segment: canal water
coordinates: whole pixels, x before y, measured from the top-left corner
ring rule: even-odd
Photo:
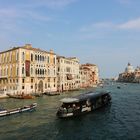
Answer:
[[[0,118],[0,140],[139,140],[140,138],[140,84],[126,84],[114,83],[110,82],[106,83],[104,87],[99,87],[95,89],[87,89],[90,90],[95,90],[100,91],[107,90],[111,92],[112,99],[112,103],[108,106],[85,115],[79,117],[67,119],[60,119],[56,117],[57,110],[61,103],[58,101],[64,97],[68,97],[80,94],[85,92],[88,90],[84,90],[64,93],[58,96],[45,96],[30,100],[6,99],[1,99],[0,104],[7,108],[15,108],[20,106],[27,105],[36,101],[38,104],[36,111],[23,113]],[[116,88],[119,86],[121,88]]]

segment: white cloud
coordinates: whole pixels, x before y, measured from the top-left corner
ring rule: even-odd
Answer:
[[[31,35],[32,33],[32,29],[30,28],[31,24],[35,27],[36,26],[47,25],[48,22],[53,21],[57,22],[60,20],[52,18],[53,17],[49,15],[45,12],[44,11],[45,8],[54,10],[56,9],[60,10],[69,5],[79,0],[25,0],[20,2],[18,0],[15,4],[15,2],[9,2],[9,4],[8,5],[4,4],[4,3],[0,5],[0,40],[4,40],[3,37],[7,40],[12,40],[14,36],[19,36],[21,37],[28,34]],[[50,33],[47,34],[48,37],[52,37],[52,34]],[[63,22],[67,22],[68,24],[68,21],[64,21],[61,19]],[[28,25],[29,22],[29,27]]]
[[[126,22],[121,23],[105,22],[100,22],[91,24],[80,28],[80,32],[85,32],[83,33],[87,32],[92,33],[90,32],[95,32],[99,31],[101,32],[108,31],[119,30],[117,29],[122,30],[140,30],[140,18],[138,18],[136,19],[130,20]]]
[[[53,8],[58,7],[63,7],[68,5],[76,1],[77,0],[45,0],[46,5]]]
[[[18,16],[18,14],[15,9],[10,9],[2,8],[4,9],[0,9],[0,19],[6,17],[10,18],[14,18]]]
[[[21,5],[23,6],[24,4],[24,7],[30,7],[34,8],[39,7],[46,7],[52,9],[57,9],[65,7],[79,0],[29,0],[29,2],[28,0],[26,4],[26,2]],[[20,3],[19,4],[20,6]]]
[[[111,22],[101,22],[97,23],[94,23],[88,26],[83,27],[79,30],[82,32],[90,32],[94,31],[98,29],[107,29],[115,27],[113,26],[115,25]]]
[[[24,2],[10,3],[9,2],[10,6],[3,6],[1,4],[0,13],[0,30],[2,31],[6,30],[7,31],[12,31],[17,29],[15,28],[20,28],[22,29],[24,27],[21,27],[25,20],[27,23],[29,20],[33,20],[35,24],[35,22],[45,23],[53,20],[52,17],[49,16],[39,10],[39,9],[43,7],[47,7],[53,9],[62,8],[79,0],[25,0]]]
[[[118,26],[119,29],[137,29],[135,30],[140,29],[140,18],[132,20],[131,20],[127,22],[123,23],[119,25]]]
[[[43,15],[34,11],[27,10],[25,11],[21,11],[21,15],[24,15],[24,18],[29,18],[40,21],[50,21],[53,19],[48,16]]]
[[[115,33],[116,37],[117,37],[119,32],[119,34],[128,33],[125,31],[131,31],[131,33],[135,33],[137,30],[138,34],[140,30],[140,18],[138,18],[136,19],[130,20],[126,22],[120,23],[106,22],[102,22],[94,23],[84,26],[79,29],[80,32],[78,36],[80,37],[78,38],[82,40],[86,39],[84,40],[100,39],[109,38],[113,35],[113,37]],[[132,37],[131,34],[130,36]]]
[[[42,14],[30,9],[14,8],[2,8],[4,9],[0,9],[0,29],[1,31],[9,33],[9,34],[14,32],[18,32],[22,31],[23,32],[24,30],[22,26],[22,22],[27,21],[27,23],[29,19],[34,20],[36,22],[41,21],[41,23],[43,22],[47,22],[52,20],[53,19],[48,16],[42,15]]]

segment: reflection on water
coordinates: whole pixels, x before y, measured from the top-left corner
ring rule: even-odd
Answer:
[[[0,139],[33,139],[40,140],[38,139],[45,140],[43,139],[52,140],[95,140],[105,139],[108,140],[119,140],[117,139],[125,140],[130,139],[135,139],[135,140],[140,138],[140,85],[136,84],[126,84],[128,85],[117,83],[112,84],[108,84],[103,87],[105,88],[98,88],[95,90],[99,91],[103,90],[107,90],[111,91],[112,101],[112,105],[100,109],[85,115],[79,117],[66,119],[60,119],[56,117],[57,110],[61,103],[60,104],[59,100],[65,97],[70,97],[85,92],[84,90],[80,91],[70,92],[64,93],[58,96],[45,96],[30,100],[6,99],[0,100],[0,104],[4,105],[5,108],[14,108],[35,102],[39,103],[36,111],[23,113],[0,118]],[[119,89],[116,87],[118,86],[122,87]]]

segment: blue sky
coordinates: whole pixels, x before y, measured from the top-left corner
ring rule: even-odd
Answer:
[[[123,71],[128,62],[132,63],[134,67],[140,64],[139,60],[140,56],[140,0],[25,0],[21,1],[17,0],[0,0],[0,51],[3,51],[11,47],[17,46],[21,46],[28,43],[32,43],[33,47],[40,48],[44,50],[48,50],[53,49],[57,54],[67,56],[75,56],[79,58],[81,63],[94,63],[98,65],[100,70],[100,76],[105,78],[108,77],[114,77],[118,75],[118,73]]]

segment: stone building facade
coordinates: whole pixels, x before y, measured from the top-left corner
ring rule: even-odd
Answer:
[[[50,51],[45,51],[37,48],[33,48],[31,44],[25,44],[27,45],[16,47],[15,47],[6,51],[0,52],[0,95],[2,90],[6,93],[16,94],[20,94],[25,93],[23,94],[38,93],[52,92],[61,91],[76,90],[80,88],[91,87],[99,83],[99,77],[98,68],[96,65],[87,63],[87,64],[80,65],[79,59],[75,57],[71,57],[57,56],[56,55],[52,50]]]
[[[62,56],[58,56],[57,59],[57,81],[58,91],[62,91],[75,90],[80,88],[80,84],[79,69],[80,66],[79,61],[76,57],[72,57],[68,58]]]
[[[52,52],[54,51],[47,52],[39,49],[34,48],[29,44],[24,45],[26,46],[16,47],[15,47],[9,50],[2,52],[0,52],[0,90],[2,90],[15,94],[13,93],[19,94],[23,93],[26,94],[33,93],[38,92],[36,93],[42,92],[40,93],[51,91],[55,91],[57,90],[56,69],[56,54]]]
[[[127,66],[128,67],[126,67],[124,72],[119,74],[118,81],[121,82],[138,83],[140,83],[140,69],[138,66],[135,70],[133,67],[129,62]]]
[[[140,67],[137,67],[134,72],[135,77],[134,80],[135,83],[140,83]]]
[[[99,72],[98,68],[95,64],[91,64],[87,63],[88,64],[82,64],[80,67],[80,85],[82,88],[89,87],[93,87],[99,83]]]

